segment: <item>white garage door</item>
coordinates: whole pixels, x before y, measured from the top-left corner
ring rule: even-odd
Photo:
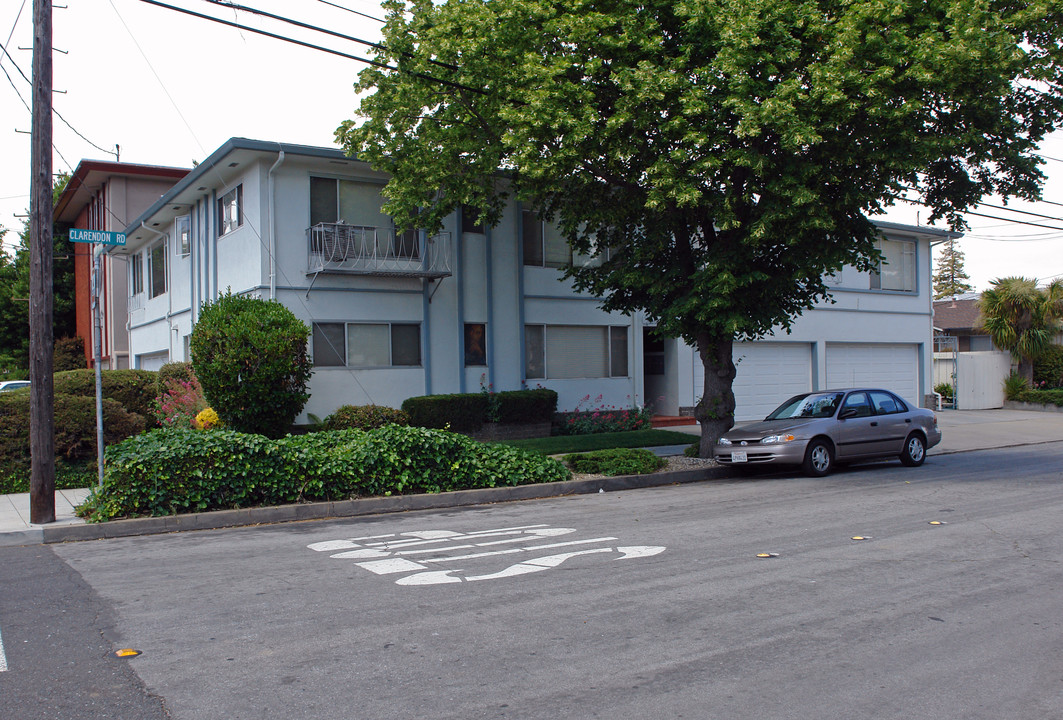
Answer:
[[[826,349],[826,384],[828,388],[838,388],[854,386],[871,386],[891,390],[916,406],[920,406],[918,388],[918,347],[913,344],[892,344],[828,343]]]
[[[735,343],[733,353],[737,373],[733,387],[736,399],[735,419],[739,421],[761,419],[791,396],[811,390],[812,365],[811,360],[811,346],[807,343],[789,343],[758,342],[754,343]]]
[[[163,352],[137,355],[137,368],[143,370],[158,371],[162,366],[168,362],[168,352],[164,351]]]

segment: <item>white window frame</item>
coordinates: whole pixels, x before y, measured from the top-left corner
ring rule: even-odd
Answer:
[[[168,237],[164,235],[161,239],[148,246],[146,253],[146,267],[145,278],[147,285],[148,297],[153,299],[167,293],[168,278],[167,271],[167,253]],[[156,256],[162,262],[161,279],[162,288],[157,288],[155,282],[155,273]]]
[[[917,243],[911,240],[880,238],[875,245],[883,256],[877,269],[871,272],[869,285],[870,289],[891,292],[914,293],[918,292],[917,266]],[[894,252],[899,258],[899,268],[894,268],[887,260],[886,256],[889,245],[895,246]],[[891,268],[887,272],[882,271],[887,267]]]
[[[191,253],[191,217],[187,215],[176,217],[174,230],[175,240],[175,249],[178,257],[188,257]]]
[[[312,337],[315,336],[314,329],[321,326],[343,325],[343,348],[331,348],[343,363],[329,364],[318,364],[316,348],[311,347],[311,355],[315,367],[337,367],[355,369],[406,368],[423,368],[424,364],[423,349],[423,340],[421,336],[421,324],[416,322],[313,322],[312,327]],[[387,351],[388,357],[387,364],[350,364],[349,359],[348,345],[352,326],[361,327],[387,327],[388,343]],[[395,364],[395,327],[410,328],[415,328],[417,341],[417,363]]]
[[[144,293],[144,283],[145,275],[144,271],[145,265],[145,257],[143,252],[138,252],[130,256],[130,296],[135,297]]]
[[[537,211],[525,207],[522,211],[521,221],[523,252],[523,264],[528,267],[543,267],[555,269],[563,269],[572,265],[573,261],[573,255],[572,250],[565,239],[561,237],[565,250],[560,254],[567,255],[567,260],[563,262],[549,260],[547,256],[547,223],[539,217]],[[536,237],[529,238],[526,229],[530,226],[537,227]],[[529,258],[527,249],[537,245],[534,258]],[[533,220],[528,215],[534,216]]]
[[[525,325],[525,334],[526,354],[524,371],[526,379],[610,379],[630,377],[630,328],[625,325],[554,325],[529,323]],[[550,336],[551,328],[575,329],[580,328],[604,331],[604,358],[607,370],[605,375],[590,374],[582,375],[559,374],[550,372]],[[536,354],[527,339],[528,328],[538,328],[542,337],[541,354]],[[620,333],[623,333],[624,352],[614,351],[614,346],[620,339]],[[541,368],[541,372],[537,372],[534,368]]]
[[[224,236],[243,225],[242,198],[242,184],[239,184],[224,194],[217,202],[217,221],[218,237]]]

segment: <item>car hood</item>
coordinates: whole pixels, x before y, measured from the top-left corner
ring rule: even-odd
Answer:
[[[755,440],[770,435],[799,430],[813,424],[823,422],[824,418],[816,418],[792,419],[767,420],[761,421],[728,431],[724,436],[731,441],[741,440]]]

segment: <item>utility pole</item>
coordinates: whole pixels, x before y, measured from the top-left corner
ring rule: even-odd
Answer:
[[[52,0],[33,0],[34,34],[32,69],[33,84],[32,99],[30,258],[30,299],[29,306],[31,399],[30,404],[31,472],[30,485],[30,522],[37,524],[55,522],[54,394],[53,371],[53,275],[52,90]]]

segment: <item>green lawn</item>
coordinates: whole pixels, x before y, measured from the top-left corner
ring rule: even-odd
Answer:
[[[502,441],[506,444],[550,455],[584,452],[615,448],[632,448],[671,445],[690,445],[698,440],[698,436],[674,431],[652,429],[648,430],[565,436],[558,436]]]

